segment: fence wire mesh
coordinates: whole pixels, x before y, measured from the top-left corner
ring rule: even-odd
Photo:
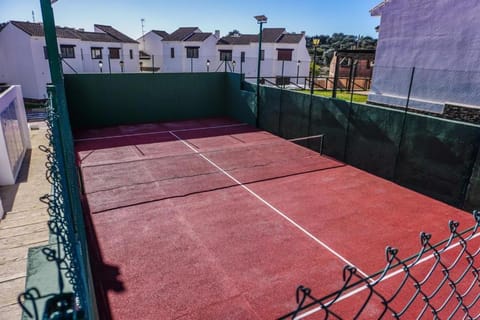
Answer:
[[[474,226],[462,232],[459,231],[459,222],[449,221],[449,238],[436,244],[432,244],[432,235],[424,232],[420,233],[420,251],[415,255],[405,259],[400,259],[398,249],[386,247],[386,265],[384,269],[367,277],[361,275],[354,266],[346,266],[343,270],[343,286],[338,290],[320,298],[315,297],[312,289],[302,285],[296,289],[296,309],[279,319],[301,319],[305,318],[326,319],[478,319],[480,315],[480,249],[479,240],[480,212],[474,211],[473,215],[475,220]]]
[[[94,295],[91,288],[86,237],[81,208],[79,202],[78,184],[71,180],[71,175],[76,175],[73,159],[73,141],[68,139],[68,118],[57,104],[54,87],[50,87],[47,111],[47,131],[46,136],[49,142],[48,146],[40,146],[41,150],[46,153],[46,179],[52,186],[51,193],[43,196],[40,200],[49,206],[47,210],[50,217],[48,224],[51,234],[54,238],[50,246],[43,247],[42,251],[47,261],[54,263],[57,273],[58,292],[44,294],[37,287],[29,288],[18,297],[18,302],[27,316],[36,319],[89,319],[94,318]],[[39,309],[41,300],[45,301],[43,312]],[[64,281],[68,281],[68,286]],[[70,181],[68,177],[70,173]]]

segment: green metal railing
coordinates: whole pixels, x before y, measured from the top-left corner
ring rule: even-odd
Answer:
[[[46,255],[46,260],[55,263],[58,274],[58,293],[43,295],[42,288],[30,288],[20,295],[18,300],[26,315],[31,318],[40,319],[38,304],[41,299],[47,298],[42,314],[41,319],[98,319],[96,301],[90,265],[85,223],[80,198],[80,191],[78,178],[76,170],[73,140],[66,106],[59,105],[54,85],[47,88],[49,94],[48,117],[47,122],[48,130],[46,135],[50,144],[39,148],[47,154],[47,179],[52,185],[51,193],[42,197],[41,201],[47,204],[50,217],[48,225],[51,233],[55,237],[54,246],[45,247],[42,251]],[[64,278],[70,282],[73,292],[65,292]],[[31,304],[32,308],[27,308],[27,301]]]

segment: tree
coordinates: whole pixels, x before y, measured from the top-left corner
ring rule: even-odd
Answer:
[[[235,29],[231,31],[226,35],[229,36],[240,36],[241,34],[239,30]]]
[[[356,48],[361,49],[376,49],[377,40],[371,37],[367,36],[363,36],[347,35],[343,33],[333,33],[331,36],[327,35],[316,35],[312,37],[308,36],[306,38],[306,44],[310,54],[313,58],[313,44],[312,39],[317,38],[320,40],[317,49],[317,54],[319,58],[317,62],[326,66],[328,66],[330,63],[336,50],[347,49],[352,49]]]

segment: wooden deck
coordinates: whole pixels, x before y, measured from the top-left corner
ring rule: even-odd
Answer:
[[[25,290],[26,269],[28,248],[47,244],[49,234],[47,225],[48,217],[46,205],[40,202],[39,198],[43,195],[50,192],[50,186],[45,177],[45,165],[46,159],[45,154],[38,149],[39,145],[48,144],[45,135],[46,131],[42,122],[39,130],[31,131],[32,150],[26,157],[16,184],[12,186],[0,187],[0,194],[5,212],[5,216],[0,222],[0,320],[12,320],[21,318],[21,310],[16,301],[18,294]]]

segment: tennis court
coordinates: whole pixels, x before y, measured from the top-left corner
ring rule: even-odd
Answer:
[[[299,284],[309,285],[319,297],[342,287],[342,269],[347,264],[354,266],[361,275],[369,275],[385,267],[385,247],[392,244],[406,257],[418,252],[420,231],[432,232],[436,242],[449,237],[448,220],[455,220],[467,228],[473,224],[472,215],[437,201],[268,133],[228,119],[209,119],[115,127],[77,132],[75,136],[77,159],[81,171],[87,216],[91,229],[91,244],[98,254],[93,269],[103,316],[118,319],[272,319],[286,314],[296,308],[295,290]],[[364,299],[360,293],[339,302],[338,307],[348,313],[354,299]],[[393,277],[385,281],[385,291],[394,286],[388,283],[401,281]]]

